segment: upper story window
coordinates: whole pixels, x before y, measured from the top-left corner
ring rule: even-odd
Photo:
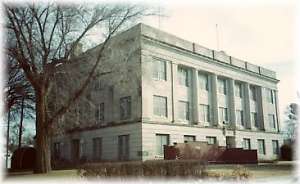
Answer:
[[[154,107],[153,111],[154,115],[163,117],[167,117],[167,97],[157,96],[153,96],[153,109]]]
[[[268,115],[269,123],[270,128],[276,129],[276,125],[275,116],[274,114],[270,114]]]
[[[120,117],[122,120],[125,119],[129,119],[131,116],[131,98],[129,95],[128,97],[124,97],[120,98]]]
[[[236,122],[241,125],[244,126],[244,117],[243,110],[236,110]]]
[[[209,89],[208,83],[209,85],[208,75],[206,74],[199,73],[201,74],[198,75],[199,85],[200,90],[204,90],[208,91]]]
[[[179,118],[182,120],[189,120],[189,114],[190,116],[189,109],[189,102],[183,101],[179,101],[178,105],[179,111]]]
[[[104,121],[104,103],[99,103],[101,104],[98,104],[96,108],[95,117],[96,121]]]
[[[219,114],[221,124],[222,123],[226,123],[224,124],[228,123],[228,108],[223,107],[219,107]]]
[[[102,86],[104,85],[103,82],[103,80],[102,82],[99,78],[95,80],[95,84],[94,89],[97,90],[101,90],[105,87]]]
[[[259,127],[257,115],[257,112],[251,112],[250,119],[251,117],[251,124],[252,122],[255,126],[256,127],[258,128]]]
[[[242,83],[235,83],[235,96],[238,97],[242,98],[243,94],[242,85]]]
[[[250,86],[250,92],[249,90],[250,94],[250,99],[254,101],[256,101],[256,96],[257,98],[256,93],[256,87],[254,86]]]
[[[200,104],[200,110],[199,108],[200,112],[200,121],[203,122],[210,122],[210,116],[209,105],[204,104]]]
[[[227,88],[226,79],[218,79],[218,92],[219,94],[223,94],[226,95],[227,94],[226,91],[227,93]]]
[[[188,73],[189,73],[187,68],[179,67],[178,68],[178,80],[179,84],[187,87],[189,86],[189,80]]]
[[[155,59],[154,61],[153,59],[152,71],[153,79],[160,80],[165,80],[167,79],[166,72],[166,62],[162,60]]]
[[[267,99],[269,103],[274,104],[274,91],[270,89],[267,89]]]

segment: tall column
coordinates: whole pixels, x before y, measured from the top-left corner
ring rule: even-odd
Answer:
[[[198,74],[198,70],[195,68],[192,69],[193,75],[192,73],[193,78],[192,82],[193,80],[192,96],[193,94],[192,99],[193,115],[193,122],[194,124],[198,124],[199,120],[199,97],[198,99],[199,93],[199,87]]]
[[[258,114],[259,128],[262,129],[266,129],[268,126],[268,118],[266,110],[267,106],[266,97],[264,90],[265,89],[260,86],[258,87],[257,104]]]
[[[172,107],[172,122],[178,121],[177,120],[177,98],[176,93],[177,77],[177,70],[178,66],[177,64],[172,62],[171,65],[171,91],[172,89],[171,93],[172,99],[171,97]]]
[[[276,120],[277,130],[279,133],[281,129],[280,124],[279,112],[278,103],[278,91],[273,90],[275,98],[275,104],[276,116]]]
[[[250,96],[249,92],[250,88],[249,83],[245,83],[244,86],[244,91],[245,97],[244,104],[245,108],[244,106],[245,112],[245,128],[246,128],[250,129],[251,127],[252,122],[251,124],[250,105]]]
[[[234,88],[235,86],[234,81],[233,79],[229,79],[229,89],[228,89],[229,91],[228,95],[229,101],[228,105],[229,109],[229,118],[230,116],[229,120],[230,125],[234,126],[236,125],[236,121],[235,104],[235,92]]]
[[[199,97],[198,99],[199,93],[199,87],[198,76],[198,72],[196,68],[193,68],[192,71],[193,80],[192,78],[193,83],[192,98],[192,103],[193,109],[192,114],[193,112],[193,116],[192,120],[194,124],[198,124],[199,120],[199,109],[198,111],[199,103]]]
[[[212,94],[212,100],[211,98],[212,102],[212,124],[217,126],[218,125],[219,125],[218,108],[218,99],[217,82],[217,76],[216,74],[212,74],[211,77],[212,81],[211,79],[212,84],[211,82],[212,90],[211,88]]]

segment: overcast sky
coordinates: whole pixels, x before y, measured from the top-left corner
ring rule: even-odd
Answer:
[[[281,115],[281,119],[284,117],[283,112],[288,104],[297,100],[296,95],[297,88],[296,79],[296,43],[295,39],[296,35],[296,7],[294,1],[279,1],[271,3],[268,0],[263,3],[254,3],[240,4],[236,2],[226,3],[208,3],[208,0],[203,3],[199,3],[188,1],[183,1],[186,3],[165,3],[160,6],[164,13],[168,17],[154,18],[148,18],[142,22],[154,27],[159,28],[167,32],[209,48],[217,50],[216,25],[218,23],[219,46],[220,50],[224,50],[227,54],[264,67],[268,68],[277,72],[277,78],[281,81],[278,85],[279,93],[279,102]]]

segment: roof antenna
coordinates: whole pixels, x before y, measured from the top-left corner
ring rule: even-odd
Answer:
[[[218,24],[216,24],[216,38],[217,50],[219,51],[220,50],[219,47],[219,35],[218,28]]]

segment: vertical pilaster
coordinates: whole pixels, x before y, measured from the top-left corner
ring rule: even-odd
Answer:
[[[236,124],[236,120],[235,105],[235,92],[234,88],[235,86],[234,81],[233,79],[229,79],[229,90],[228,88],[229,92],[228,95],[229,101],[228,105],[229,109],[229,124],[233,126],[237,125]]]
[[[258,112],[257,111],[258,115],[258,118],[260,129],[266,129],[267,126],[268,128],[267,122],[268,124],[268,119],[267,119],[268,117],[266,113],[267,113],[266,110],[267,106],[266,108],[266,100],[264,88],[263,89],[260,85],[258,88],[258,93],[257,97],[258,96],[257,100]]]
[[[274,92],[275,100],[275,104],[276,116],[276,120],[277,130],[279,133],[281,129],[280,124],[279,112],[278,103],[278,92],[274,90],[273,92]]]
[[[245,97],[244,104],[245,108],[244,106],[245,112],[245,128],[246,128],[250,129],[251,127],[252,122],[251,124],[250,105],[250,96],[249,92],[250,88],[249,83],[245,83],[244,86],[244,91]]]
[[[199,103],[199,85],[198,76],[198,72],[196,68],[193,68],[192,71],[192,75],[193,77],[192,82],[193,80],[192,100],[192,105],[193,109],[192,114],[193,112],[193,117],[192,119],[195,125],[196,124],[199,122],[199,109],[198,111]]]
[[[177,64],[172,62],[171,65],[171,88],[172,96],[171,94],[172,98],[171,100],[172,104],[172,122],[175,122],[177,119],[177,102],[176,104],[177,100],[176,92],[177,78],[177,70],[178,66]]]
[[[212,81],[211,79],[212,84],[211,82],[212,90],[211,88],[212,94],[212,100],[211,98],[212,102],[212,124],[217,126],[219,124],[218,109],[218,99],[217,82],[217,75],[215,74],[211,74],[211,77]]]

